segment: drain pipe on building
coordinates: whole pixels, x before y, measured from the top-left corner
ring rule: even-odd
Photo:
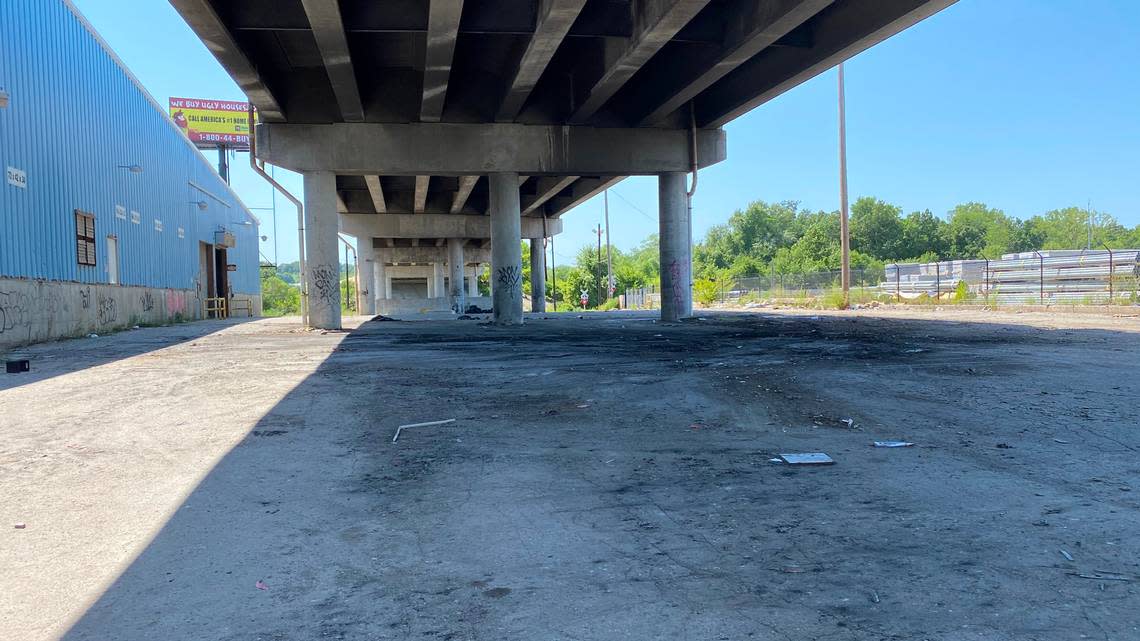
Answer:
[[[297,212],[299,252],[299,282],[301,298],[300,305],[301,318],[303,327],[309,327],[308,307],[308,294],[306,280],[304,209],[303,203],[289,192],[264,170],[264,163],[258,164],[256,152],[256,139],[254,125],[254,111],[251,105],[248,111],[250,149],[250,165],[253,170],[296,206]]]

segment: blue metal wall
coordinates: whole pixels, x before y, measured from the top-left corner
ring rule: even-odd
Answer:
[[[0,109],[0,165],[26,171],[27,189],[0,182],[0,276],[100,283],[107,282],[107,236],[118,237],[121,284],[193,290],[199,271],[199,241],[214,243],[214,232],[223,228],[236,235],[236,247],[228,251],[227,262],[239,265],[230,280],[234,293],[260,293],[258,235],[255,219],[214,170],[212,164],[184,138],[167,116],[108,51],[71,4],[62,0],[0,0],[0,87],[10,94],[10,105]],[[88,267],[77,265],[74,209],[95,213],[98,266]],[[135,174],[118,165],[140,165],[144,172]],[[116,205],[126,208],[126,219],[116,217]],[[131,221],[131,210],[141,214],[138,224]],[[195,204],[200,201],[208,203],[204,211]],[[156,231],[155,220],[161,221],[162,231]]]

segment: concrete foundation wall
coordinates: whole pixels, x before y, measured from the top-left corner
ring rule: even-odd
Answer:
[[[194,290],[169,289],[69,282],[0,278],[0,349],[70,337],[80,337],[93,333],[100,334],[144,324],[165,324],[173,321],[201,319],[202,315],[200,300]],[[259,295],[238,295],[253,300],[254,315],[261,314],[261,299]]]
[[[388,316],[397,317],[436,312],[452,313],[448,297],[430,299],[426,298],[408,298],[382,299],[377,301],[377,313]],[[485,310],[491,308],[491,298],[486,296],[478,296],[474,297],[468,296],[465,303],[469,307],[473,305]]]

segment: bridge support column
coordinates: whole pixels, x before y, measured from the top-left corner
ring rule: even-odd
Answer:
[[[689,212],[684,173],[674,172],[659,175],[659,208],[661,303],[661,319],[667,323],[692,316],[692,269]]]
[[[439,262],[432,263],[433,269],[433,277],[429,285],[428,298],[440,298],[445,296],[445,268],[443,263]]]
[[[307,270],[306,276],[309,305],[309,323],[311,327],[322,329],[341,329],[341,299],[339,279],[338,233],[338,218],[336,196],[335,173],[321,171],[304,173],[305,211],[305,235]]]
[[[357,283],[359,290],[360,306],[360,315],[375,315],[376,311],[375,272],[375,260],[371,251],[362,249],[362,242],[370,242],[369,238],[362,239],[358,237],[357,242],[360,270],[358,276]]]
[[[469,275],[468,286],[468,297],[479,297],[478,276],[480,272],[480,264],[476,263],[472,268]]]
[[[385,261],[374,253],[374,288],[375,298],[377,301],[389,298],[388,281],[386,271],[387,271]]]
[[[518,173],[506,172],[488,175],[490,191],[489,198],[491,224],[493,303],[493,322],[498,325],[508,325],[523,324],[521,257],[521,214]]]
[[[546,311],[545,300],[546,287],[545,280],[545,250],[542,239],[530,239],[529,245],[530,249],[531,281],[531,311],[541,313]]]
[[[465,268],[463,244],[465,240],[458,238],[449,238],[447,242],[448,258],[448,295],[451,308],[457,314],[464,314],[467,308],[464,285],[464,276]]]

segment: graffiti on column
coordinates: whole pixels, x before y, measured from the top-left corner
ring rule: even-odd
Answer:
[[[679,313],[683,313],[684,307],[684,303],[682,299],[681,266],[675,258],[670,264],[669,269],[671,280],[671,286],[674,304]]]
[[[313,285],[317,299],[330,307],[334,305],[339,295],[338,270],[328,264],[322,264],[313,268]]]
[[[496,285],[505,289],[510,297],[515,297],[518,292],[518,286],[521,281],[521,265],[510,265],[498,268],[496,274]]]

